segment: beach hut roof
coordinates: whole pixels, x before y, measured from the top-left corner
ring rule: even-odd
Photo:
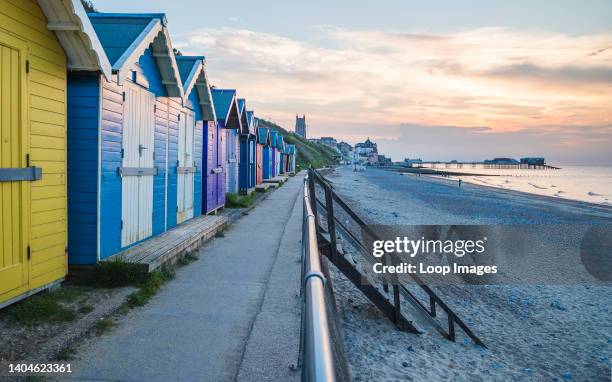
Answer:
[[[255,135],[256,131],[256,126],[255,128],[256,122],[254,115],[254,111],[247,111],[247,117],[249,134],[251,135]]]
[[[83,71],[100,71],[109,80],[111,76],[111,66],[98,37],[94,29],[80,0],[38,0],[39,5],[47,20],[47,29],[53,31],[66,53],[69,69]]]
[[[278,133],[276,141],[276,145],[277,149],[282,149],[283,147],[284,139],[282,135]]]
[[[274,147],[276,147],[276,143],[278,134],[276,130],[274,130],[270,129],[270,145]]]
[[[167,20],[165,14],[161,13],[143,14],[119,13],[87,13],[114,72],[118,74],[118,82],[125,78],[128,71],[139,61],[140,57],[149,47],[161,73],[163,83],[169,96],[184,98],[185,94],[182,87],[180,76],[167,27]]]
[[[238,100],[237,98],[239,113],[242,115],[244,113],[246,104],[246,100],[243,98],[239,98]]]
[[[249,134],[249,126],[248,119],[246,111],[246,100],[243,98],[239,98],[238,100],[237,98],[238,109],[240,117],[241,123],[241,134]]]
[[[176,60],[183,88],[185,93],[185,97],[188,97],[194,89],[198,94],[199,103],[202,113],[202,119],[208,121],[216,121],[216,117],[208,79],[205,67],[205,56],[176,56]]]
[[[211,91],[215,113],[217,117],[217,121],[221,122],[224,128],[235,129],[241,129],[241,125],[240,116],[238,112],[238,108],[235,89],[218,89],[213,87]]]
[[[257,136],[258,143],[262,144],[265,146],[269,146],[270,144],[270,133],[268,128],[266,128],[262,127],[257,129]]]
[[[288,154],[292,155],[295,154],[295,145],[291,144],[288,144],[287,147],[287,154]]]

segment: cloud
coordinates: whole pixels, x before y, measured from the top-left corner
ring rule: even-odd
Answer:
[[[567,66],[556,68],[546,68],[532,64],[518,64],[496,68],[483,74],[494,77],[524,80],[537,80],[561,83],[565,82],[592,83],[598,84],[605,83],[612,83],[612,67],[604,67],[602,66],[583,68],[575,66]]]
[[[388,139],[397,137],[399,126],[406,121],[423,126],[455,126],[462,128],[485,126],[494,133],[525,131],[541,132],[541,126],[548,126],[550,136],[561,135],[573,126],[608,126],[612,120],[612,54],[612,33],[574,36],[537,31],[518,31],[499,28],[485,28],[445,34],[410,33],[376,30],[352,30],[327,26],[314,28],[306,41],[238,28],[203,29],[177,36],[175,45],[187,54],[206,54],[208,63],[209,76],[217,86],[237,88],[259,114],[291,127],[295,113],[307,114],[313,135],[334,135],[353,142],[366,135]],[[571,149],[588,151],[590,141],[585,137],[596,132],[586,128],[582,146]]]
[[[595,51],[591,52],[587,54],[588,57],[593,56],[597,56],[599,54],[603,53],[609,49],[611,48],[608,48],[610,47],[606,48],[599,49]]]

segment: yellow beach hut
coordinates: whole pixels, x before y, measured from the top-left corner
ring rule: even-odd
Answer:
[[[67,191],[66,102],[67,70],[83,71],[96,70],[110,76],[110,66],[83,8],[79,0],[0,0],[0,308],[50,286],[63,279],[67,271]]]

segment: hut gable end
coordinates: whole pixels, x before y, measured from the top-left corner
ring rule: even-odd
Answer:
[[[104,13],[90,13],[88,15],[112,66],[113,73],[117,73],[117,80],[119,84],[122,80],[129,79],[145,87],[150,88],[147,77],[149,66],[155,66],[160,78],[159,89],[150,89],[158,95],[185,98],[178,67],[174,55],[166,24],[165,14],[126,14]]]

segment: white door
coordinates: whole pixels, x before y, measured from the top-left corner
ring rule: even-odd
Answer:
[[[154,137],[154,108],[155,98],[152,93],[134,84],[126,83],[124,87],[125,95],[123,121],[123,136],[122,191],[122,247],[126,246],[151,236],[152,232],[153,182],[155,172],[153,159]]]
[[[177,223],[180,223],[193,217],[194,209],[194,174],[195,170],[194,155],[194,138],[195,120],[192,111],[185,113],[181,113],[181,119],[179,123],[179,139],[178,156],[179,160],[178,171],[178,185],[177,194],[178,204]]]

